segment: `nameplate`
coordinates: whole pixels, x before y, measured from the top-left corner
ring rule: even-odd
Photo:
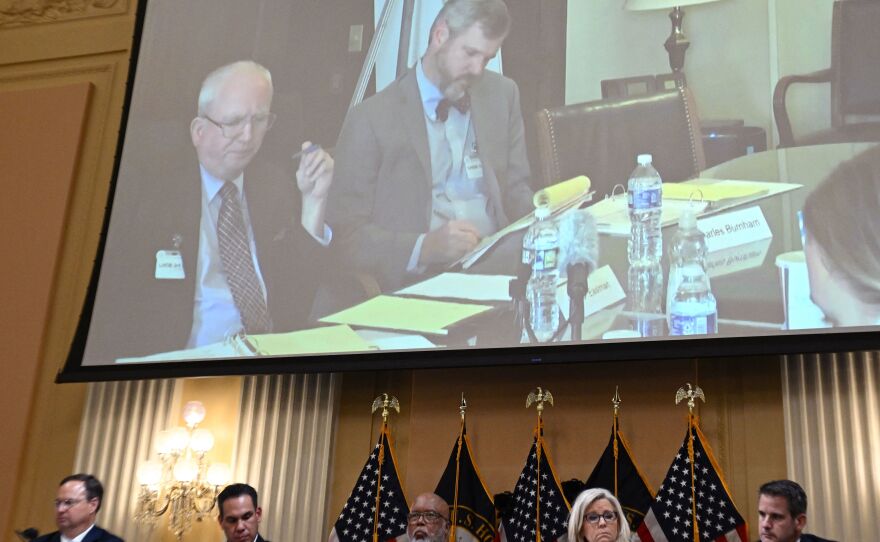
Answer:
[[[585,316],[589,316],[626,298],[626,294],[609,265],[606,265],[593,271],[588,278],[588,292],[585,299]]]
[[[715,278],[754,268],[760,267],[763,263],[773,240],[769,238],[713,252],[707,255],[706,262],[706,269],[710,278]]]
[[[705,234],[708,252],[712,252],[742,245],[764,239],[772,238],[772,233],[760,206],[753,206],[744,209],[711,216],[698,221],[698,227]]]

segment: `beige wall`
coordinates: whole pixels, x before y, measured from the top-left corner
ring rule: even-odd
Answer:
[[[4,269],[3,307],[0,340],[5,346],[0,370],[3,386],[0,402],[3,408],[0,449],[0,484],[9,489],[0,495],[0,538],[12,539],[11,528],[52,525],[51,502],[58,480],[72,469],[85,389],[83,385],[54,386],[54,378],[64,361],[80,310],[96,247],[112,165],[123,94],[134,15],[128,0],[71,4],[66,2],[16,3],[0,2],[0,98],[3,132],[0,142],[0,188],[4,192],[0,222]],[[64,128],[72,108],[78,108],[82,128]],[[84,86],[90,89],[87,103],[74,100]],[[64,98],[51,95],[56,86],[72,89]]]
[[[744,119],[748,125],[764,127],[772,142],[776,135],[772,115],[772,91],[780,76],[828,68],[830,61],[831,0],[723,0],[713,3],[686,7],[683,29],[692,43],[686,54],[684,71],[696,99],[700,117],[704,119]],[[600,80],[670,72],[668,56],[662,45],[670,32],[668,10],[632,12],[623,10],[624,0],[603,1],[569,0],[568,5],[566,103],[574,103],[601,98]],[[829,85],[811,85],[792,92],[789,108],[795,133],[801,134],[830,126]]]

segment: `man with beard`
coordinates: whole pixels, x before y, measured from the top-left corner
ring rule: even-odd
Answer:
[[[331,187],[326,211],[343,259],[352,269],[374,275],[383,291],[395,290],[457,260],[475,247],[480,239],[532,210],[532,191],[528,183],[530,175],[518,89],[513,81],[484,67],[496,55],[510,28],[510,17],[503,0],[450,0],[442,7],[431,28],[428,47],[419,63],[386,88],[349,111],[336,146],[336,179]]]
[[[410,542],[418,541],[425,542],[447,542],[450,527],[449,512],[449,506],[441,497],[432,493],[424,493],[417,497],[410,508],[410,512],[408,516],[407,535]]]
[[[807,521],[806,513],[807,509],[807,500],[805,492],[799,484],[790,480],[778,480],[763,484],[759,490],[759,500],[758,507],[760,542],[831,542],[825,539],[809,534],[803,534]]]

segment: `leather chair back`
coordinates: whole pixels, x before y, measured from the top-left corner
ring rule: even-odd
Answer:
[[[837,127],[847,124],[847,115],[880,115],[880,30],[880,0],[838,0],[833,4],[832,31],[832,126]]]
[[[583,174],[589,177],[598,198],[610,192],[615,184],[626,184],[629,175],[636,165],[637,154],[652,153],[654,164],[664,181],[679,181],[694,177],[704,168],[705,162],[699,123],[694,104],[689,92],[685,87],[672,90],[644,96],[588,102],[541,110],[537,113],[538,137],[542,177],[545,186]]]

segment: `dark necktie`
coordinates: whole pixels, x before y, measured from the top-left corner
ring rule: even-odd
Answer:
[[[226,182],[220,191],[222,201],[218,217],[217,234],[221,261],[228,285],[240,314],[246,334],[272,332],[272,323],[268,313],[266,302],[255,269],[244,219],[238,189],[232,182]]]
[[[450,107],[454,107],[462,113],[467,112],[470,106],[469,94],[465,94],[457,100],[453,101],[446,98],[442,99],[438,104],[436,108],[436,117],[438,121],[444,122],[447,120]]]

